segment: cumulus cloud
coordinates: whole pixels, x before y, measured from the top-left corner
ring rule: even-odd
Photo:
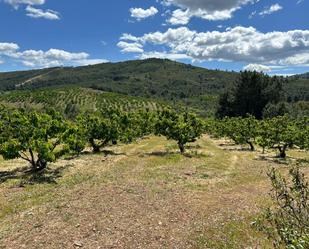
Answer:
[[[0,55],[7,57],[7,58],[23,64],[28,67],[43,68],[50,67],[71,65],[75,66],[82,65],[88,65],[107,62],[107,60],[99,59],[90,59],[88,53],[82,52],[75,53],[62,50],[58,49],[50,49],[46,51],[40,50],[30,50],[20,51],[19,46],[14,43],[0,43]]]
[[[270,32],[264,33],[259,31],[252,27],[246,27],[238,26],[233,28],[229,28],[224,31],[198,32],[185,27],[176,28],[176,29],[171,28],[164,32],[157,32],[145,34],[139,37],[128,34],[122,35],[120,43],[124,42],[125,47],[135,47],[144,52],[145,45],[159,46],[169,49],[168,53],[173,54],[184,54],[195,60],[210,60],[229,61],[244,62],[250,64],[283,64],[288,62],[295,65],[303,62],[302,56],[309,53],[309,30],[295,30],[283,32]],[[129,52],[129,50],[123,50],[123,52]]]
[[[305,53],[302,53],[291,56],[284,59],[279,60],[279,64],[282,65],[302,65],[309,66],[309,52]]]
[[[120,41],[117,45],[120,49],[121,47],[121,52],[126,53],[140,53],[144,52],[143,47],[143,45],[139,43],[131,42],[131,43],[123,41]]]
[[[258,14],[262,16],[273,14],[271,13],[277,12],[283,9],[283,7],[277,3],[270,6],[270,7],[265,9]]]
[[[15,43],[1,43],[0,41],[0,56],[1,54],[3,55],[7,55],[11,54],[15,52],[19,49],[19,46]]]
[[[154,7],[153,6],[148,9],[136,8],[130,8],[131,16],[139,21],[155,15],[158,13],[158,10]]]
[[[27,12],[27,16],[34,18],[42,18],[50,20],[58,20],[60,19],[59,14],[58,12],[52,10],[48,10],[44,11],[45,10],[35,8],[30,6],[27,6],[26,10]]]
[[[213,20],[211,21],[219,20],[223,20],[231,18],[234,12],[239,9],[244,5],[251,3],[257,2],[259,0],[228,0],[230,1],[222,0],[166,0],[162,2],[168,6],[174,5],[179,8],[172,12],[172,15],[168,22],[174,25],[183,25],[188,23],[192,17],[198,17],[207,20]]]
[[[265,65],[257,64],[250,64],[246,66],[242,69],[249,71],[265,72],[270,72],[272,70],[271,67]]]

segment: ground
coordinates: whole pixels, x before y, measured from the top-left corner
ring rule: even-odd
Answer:
[[[51,165],[47,172],[35,177],[27,172],[27,166],[22,160],[0,161],[0,248],[47,248],[51,249],[66,248],[180,248],[271,248],[265,237],[252,227],[252,222],[265,206],[270,205],[269,196],[270,185],[266,173],[272,166],[284,171],[293,164],[300,162],[305,173],[309,175],[308,164],[309,157],[308,152],[298,151],[289,151],[290,158],[284,162],[276,160],[273,156],[275,152],[262,156],[260,151],[252,152],[223,140],[215,140],[205,136],[191,145],[184,156],[177,153],[177,144],[160,137],[148,137],[129,145],[120,145],[108,148],[104,153],[94,155],[86,153],[74,158],[65,158]]]

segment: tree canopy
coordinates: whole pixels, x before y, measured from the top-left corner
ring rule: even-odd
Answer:
[[[283,83],[281,78],[276,76],[272,77],[266,75],[262,73],[247,71],[245,71],[240,73],[239,79],[235,83],[229,90],[222,94],[219,100],[219,107],[217,111],[217,116],[221,118],[227,116],[239,116],[244,117],[249,114],[259,119],[263,118],[263,111],[267,104],[272,103],[278,103],[284,97],[283,90]]]

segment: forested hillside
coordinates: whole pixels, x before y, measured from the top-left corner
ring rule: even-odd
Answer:
[[[76,67],[54,68],[18,72],[0,73],[0,90],[4,92],[18,90],[23,90],[44,89],[52,87],[54,94],[58,87],[61,95],[63,95],[63,86],[89,88],[106,92],[118,93],[128,96],[147,98],[150,102],[157,101],[163,101],[173,105],[180,105],[193,109],[200,114],[209,116],[213,115],[217,107],[218,101],[218,96],[239,77],[239,73],[213,70],[197,67],[168,60],[156,59],[148,59],[146,60],[139,60],[116,63],[107,63],[81,67]],[[284,91],[288,102],[309,101],[309,81],[304,73],[304,75],[289,77],[284,79]],[[11,93],[13,97],[5,95],[0,98],[7,100],[19,98],[19,101],[34,102],[32,93],[30,96],[31,100],[26,100],[29,94],[25,93],[20,92]],[[49,95],[45,94],[43,101],[48,103],[56,99],[48,100]],[[79,95],[85,94],[80,90]],[[68,99],[68,104],[73,101]],[[80,97],[86,100],[87,97]],[[89,94],[86,90],[85,95]],[[50,90],[44,90],[48,93]]]

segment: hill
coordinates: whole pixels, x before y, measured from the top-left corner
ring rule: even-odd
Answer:
[[[187,106],[204,115],[212,115],[217,105],[219,94],[238,78],[238,73],[215,70],[211,70],[168,60],[156,59],[148,59],[113,63],[108,63],[79,67],[62,67],[18,72],[0,73],[0,91],[44,89],[51,87],[54,89],[65,86],[76,87],[89,88],[106,92],[110,92],[122,94],[128,96],[148,98],[151,101],[165,101],[172,105],[180,105]],[[285,87],[287,97],[290,102],[305,100],[309,100],[309,81],[304,75],[298,78],[294,77],[286,78]]]

